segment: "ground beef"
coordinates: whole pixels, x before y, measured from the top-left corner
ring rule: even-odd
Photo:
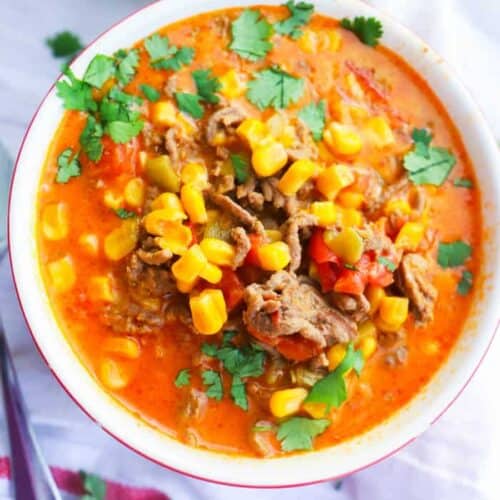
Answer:
[[[173,127],[168,129],[164,137],[165,143],[165,147],[174,166],[177,165],[181,161],[191,158],[197,158],[199,156],[199,148],[196,144],[193,138],[182,133],[178,127]],[[196,125],[193,120],[193,127],[196,127]]]
[[[301,159],[308,159],[313,160],[317,158],[318,154],[318,149],[316,144],[313,139],[309,129],[299,118],[292,123],[295,129],[296,135],[296,140],[291,147],[287,148],[287,153],[290,159],[294,161]]]
[[[250,333],[255,332],[262,336],[273,338],[297,334],[315,343],[318,347],[323,348],[337,342],[347,343],[356,336],[356,324],[351,320],[329,305],[319,291],[307,281],[300,280],[294,275],[285,271],[276,272],[265,284],[252,284],[246,287],[244,300],[246,305],[243,315],[243,320]]]
[[[243,227],[236,227],[231,230],[231,238],[233,239],[236,248],[235,255],[232,266],[233,269],[240,267],[244,262],[247,255],[251,247],[251,242],[245,231]]]
[[[136,252],[138,257],[146,264],[153,266],[158,266],[164,264],[170,260],[173,256],[172,252],[167,249],[160,250],[148,251],[142,249],[138,249]]]
[[[350,318],[357,323],[363,322],[369,318],[370,304],[364,294],[358,295],[353,295],[341,293],[332,293],[331,300],[333,305],[343,313],[350,317]]]
[[[260,182],[264,201],[271,203],[274,208],[279,209],[283,209],[287,215],[292,215],[297,212],[299,205],[296,196],[286,196],[279,190],[278,185],[279,180],[275,177],[271,177]]]
[[[142,133],[144,140],[144,144],[147,150],[157,152],[162,152],[163,146],[164,141],[161,133],[156,130],[152,124],[146,121],[143,126]]]
[[[306,212],[300,212],[288,219],[284,224],[281,229],[284,236],[284,241],[288,244],[291,257],[289,268],[290,272],[295,272],[300,267],[302,258],[302,245],[300,239],[300,231],[307,228],[317,225],[318,222],[316,216],[313,215]]]
[[[409,253],[404,256],[396,273],[396,282],[402,293],[410,299],[410,303],[418,321],[422,323],[426,323],[433,320],[435,303],[437,298],[437,291],[432,283],[430,273],[430,262],[423,256],[416,253]]]
[[[208,120],[206,131],[206,141],[210,144],[215,146],[217,134],[222,131],[226,131],[230,133],[234,132],[234,127],[240,124],[246,117],[245,113],[239,108],[235,106],[227,106],[229,107],[224,107],[212,114]]]
[[[244,183],[237,186],[236,191],[236,198],[239,200],[247,200],[249,206],[254,210],[259,212],[263,210],[265,200],[264,195],[256,190],[257,186],[257,182],[256,177],[250,174],[247,179]]]

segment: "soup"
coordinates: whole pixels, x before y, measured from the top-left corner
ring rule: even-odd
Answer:
[[[51,304],[66,337],[94,378],[125,407],[169,435],[191,445],[225,453],[269,457],[330,446],[363,433],[401,408],[431,379],[453,347],[469,311],[481,247],[480,193],[474,186],[474,172],[455,127],[429,86],[399,57],[378,43],[384,27],[374,18],[336,20],[314,13],[313,5],[289,2],[286,6],[233,9],[207,13],[166,26],[129,49],[95,57],[80,78],[68,69],[56,88],[66,111],[47,155],[39,192],[37,233],[40,267]]]

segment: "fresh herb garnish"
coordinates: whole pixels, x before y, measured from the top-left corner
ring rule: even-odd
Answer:
[[[106,131],[115,143],[126,143],[139,134],[144,126],[144,122],[140,120],[130,122],[116,121],[110,123],[106,125]]]
[[[444,148],[429,146],[433,136],[424,129],[414,129],[412,136],[414,143],[414,149],[405,155],[404,160],[404,167],[408,172],[409,179],[415,184],[428,184],[440,186],[447,178],[456,162],[454,155]]]
[[[241,154],[230,154],[230,158],[234,171],[235,177],[238,183],[244,183],[248,178],[250,174],[250,167],[249,163],[248,158]]]
[[[473,285],[473,273],[467,270],[464,270],[462,274],[461,278],[457,286],[457,290],[458,294],[464,296],[468,294],[471,289]]]
[[[153,68],[177,71],[184,65],[188,65],[192,62],[194,55],[194,49],[190,47],[183,47],[179,48],[170,44],[168,37],[163,37],[158,34],[154,34],[144,42],[145,47],[151,59],[150,64]]]
[[[84,82],[96,88],[101,88],[105,82],[115,75],[115,62],[113,58],[102,54],[97,54],[91,61],[84,74],[83,79]]]
[[[139,51],[136,49],[127,50],[121,49],[114,54],[115,61],[116,67],[116,76],[120,84],[125,85],[129,83],[134,77],[136,73],[137,68],[139,64]]]
[[[116,215],[120,218],[123,219],[127,219],[136,217],[137,215],[135,212],[127,210],[123,208],[119,208],[115,210]]]
[[[302,417],[293,417],[279,424],[277,436],[281,443],[281,447],[283,451],[305,450],[312,450],[313,439],[318,435],[323,433],[330,424],[330,420],[326,419],[313,419]]]
[[[106,495],[106,484],[104,480],[98,476],[94,474],[89,473],[82,471],[79,472],[85,494],[81,498],[81,500],[104,500]]]
[[[304,89],[304,80],[293,76],[278,67],[273,67],[257,72],[254,79],[248,83],[247,98],[261,110],[270,107],[277,109],[285,109],[289,104],[297,102],[302,96]]]
[[[297,3],[293,0],[289,0],[285,5],[289,9],[290,16],[283,20],[274,24],[274,28],[276,32],[282,35],[288,35],[294,40],[299,38],[303,34],[298,28],[308,23],[314,11],[314,5],[302,1]]]
[[[97,108],[97,104],[94,100],[92,94],[92,88],[86,83],[77,78],[69,67],[65,67],[63,73],[67,78],[56,83],[57,94],[62,100],[65,109],[72,110],[77,110],[87,112],[94,112]]]
[[[179,371],[174,382],[174,385],[179,388],[186,386],[190,383],[190,370],[187,368]]]
[[[103,145],[101,140],[103,135],[103,127],[92,115],[88,115],[86,125],[80,136],[79,140],[83,150],[91,161],[97,162],[101,159],[103,150]]]
[[[207,397],[212,398],[217,400],[221,400],[223,396],[223,389],[222,382],[220,374],[216,371],[212,370],[206,370],[202,372],[202,376],[203,382],[208,388],[206,392]]]
[[[160,97],[160,93],[158,90],[151,86],[147,84],[141,84],[139,87],[142,92],[146,98],[147,99],[152,102],[156,102],[158,101]]]
[[[379,256],[377,259],[379,263],[383,265],[388,270],[391,272],[393,272],[395,271],[397,267],[396,264],[387,258],[383,256]]]
[[[71,58],[75,56],[83,47],[82,43],[77,35],[69,31],[64,31],[55,34],[53,37],[47,39],[46,42],[50,48],[54,57],[59,58],[64,57]]]
[[[195,82],[198,94],[202,100],[212,104],[217,104],[220,100],[219,96],[215,94],[221,87],[220,81],[213,75],[210,69],[206,70],[200,69],[192,72],[192,76]]]
[[[252,61],[257,61],[265,57],[273,46],[269,40],[273,32],[272,26],[258,11],[247,9],[231,24],[232,41],[229,48],[243,58]]]
[[[176,92],[174,95],[178,106],[180,110],[191,115],[193,117],[197,119],[202,118],[204,114],[204,108],[200,105],[201,97],[196,94]]]
[[[440,266],[444,268],[455,267],[462,265],[472,254],[472,249],[470,245],[462,241],[458,240],[450,243],[439,243],[437,260]]]
[[[315,141],[319,141],[322,139],[325,126],[326,116],[326,102],[323,100],[317,103],[311,103],[302,108],[298,113],[298,117],[303,121],[310,130]]]
[[[467,178],[458,178],[460,179],[455,179],[453,183],[455,187],[459,187],[471,189],[473,188],[473,181]]]
[[[373,17],[368,17],[360,16],[353,19],[343,18],[340,23],[342,27],[354,33],[362,43],[372,47],[378,46],[379,40],[383,34],[383,28],[381,22],[377,19]]]
[[[56,183],[67,183],[70,178],[80,176],[81,172],[81,166],[78,157],[79,153],[74,154],[72,148],[66,148],[59,156],[57,162],[57,166]]]
[[[354,265],[349,263],[345,263],[343,264],[344,268],[354,271],[356,271],[359,269]]]
[[[351,368],[359,375],[364,365],[364,361],[362,353],[358,350],[354,350],[353,344],[349,343],[343,360],[336,369],[314,384],[304,402],[321,403],[325,405],[325,416],[332,406],[338,407],[347,399],[347,390],[344,376]]]

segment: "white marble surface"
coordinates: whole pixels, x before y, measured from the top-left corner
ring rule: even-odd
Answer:
[[[500,495],[499,477],[500,463],[500,406],[498,389],[500,350],[498,338],[474,379],[454,406],[425,435],[390,459],[346,479],[340,491],[334,491],[332,483],[283,491],[263,490],[255,491],[222,487],[188,479],[147,462],[108,437],[79,410],[57,384],[37,355],[18,310],[7,265],[4,261],[0,267],[0,305],[29,407],[46,453],[51,464],[77,470],[82,468],[99,472],[108,478],[135,485],[155,487],[175,499],[205,499],[253,498],[290,500],[309,497],[317,499],[426,500],[499,499]],[[148,2],[137,0],[0,0],[0,141],[15,155],[27,125],[36,107],[58,73],[60,62],[53,60],[44,44],[45,38],[62,29],[69,29],[79,33],[83,41],[88,42],[115,21]],[[500,2],[496,0],[438,0],[432,2],[418,2],[414,0],[371,0],[371,4],[376,5],[400,20],[427,41],[452,64],[483,110],[496,136],[500,139],[500,101],[499,97],[500,67],[497,60],[500,55]],[[6,453],[5,437],[0,427],[0,456]],[[0,481],[0,498],[8,498],[5,484]]]

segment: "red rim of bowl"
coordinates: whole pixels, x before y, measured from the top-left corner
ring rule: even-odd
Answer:
[[[160,461],[150,456],[126,442],[100,423],[78,400],[67,388],[56,372],[52,369],[38,343],[22,303],[16,279],[10,250],[11,244],[10,216],[14,182],[19,161],[32,126],[47,98],[55,86],[61,75],[60,74],[50,87],[42,99],[29,123],[20,145],[12,173],[8,197],[7,224],[7,237],[9,252],[9,262],[11,273],[18,302],[29,332],[39,354],[55,378],[67,394],[86,415],[109,435],[130,450],[152,462],[174,472],[179,473],[191,478],[230,487],[240,487],[254,489],[280,489],[307,486],[340,479],[373,466],[392,456],[413,442],[423,431],[412,437],[401,445],[379,458],[341,475],[337,475],[322,479],[301,483],[294,483],[283,485],[252,485],[231,483],[193,474]],[[469,377],[459,391],[437,416],[430,422],[433,426],[455,402],[467,387],[481,365],[490,349],[500,325],[499,319],[484,352]],[[132,12],[113,24],[89,43],[71,63],[75,61],[105,35],[132,17],[150,8],[163,0],[154,0],[154,1]],[[421,40],[417,35],[405,27],[416,39]],[[403,26],[399,21],[391,19],[392,22]],[[472,98],[465,86],[464,90]],[[384,12],[384,16],[389,16]]]

